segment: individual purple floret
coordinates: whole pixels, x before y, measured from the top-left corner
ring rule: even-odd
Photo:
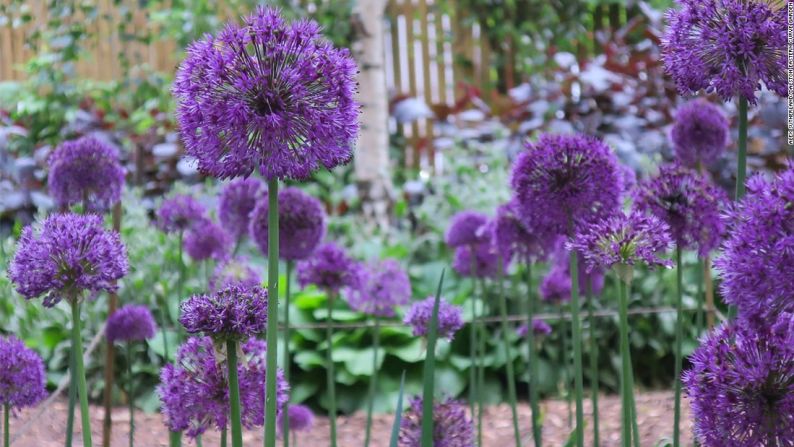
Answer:
[[[517,202],[513,199],[509,202],[501,205],[497,208],[496,217],[491,222],[495,243],[506,265],[514,259],[520,262],[530,263],[546,259],[557,241],[554,235],[545,233],[535,228],[530,228],[519,218]]]
[[[679,108],[675,115],[675,121],[670,135],[677,159],[683,164],[691,168],[696,168],[700,166],[709,166],[716,162],[727,146],[729,134],[729,123],[720,108],[711,103],[701,99],[691,101]]]
[[[464,246],[477,244],[484,241],[488,241],[490,237],[487,230],[488,217],[481,213],[474,211],[469,210],[456,213],[458,214],[453,215],[445,236],[445,241],[448,246],[454,248]]]
[[[682,94],[694,94],[701,90],[717,93],[723,100],[728,101],[737,96],[744,97],[752,104],[756,104],[755,93],[762,84],[782,97],[787,94],[786,74],[786,9],[783,1],[751,0],[677,0],[680,8],[670,10],[667,17],[668,25],[662,44],[666,71],[672,76]]]
[[[223,260],[229,255],[232,248],[232,240],[227,232],[219,225],[208,219],[204,220],[195,224],[186,234],[183,242],[185,251],[193,260],[200,261],[208,259]]]
[[[291,432],[296,431],[310,431],[314,423],[314,415],[310,408],[304,405],[289,405],[286,414],[288,415],[289,425],[289,429]],[[283,426],[282,418],[285,413],[283,411],[279,416],[279,420],[276,426],[281,430]]]
[[[335,294],[345,287],[353,289],[360,288],[364,277],[364,268],[362,264],[352,258],[340,247],[331,241],[320,246],[311,257],[297,263],[297,276],[299,284],[303,287],[313,284],[324,291]]]
[[[288,187],[279,191],[278,199],[279,205],[279,257],[286,260],[295,261],[306,259],[315,251],[325,235],[326,225],[325,211],[321,202],[298,188]],[[263,254],[268,252],[268,216],[269,204],[267,200],[263,200],[258,204],[253,212],[250,227],[250,233]]]
[[[182,302],[180,322],[188,333],[193,334],[203,333],[217,340],[234,339],[246,339],[261,333],[265,331],[268,316],[267,312],[268,292],[261,287],[244,288],[237,286],[232,286],[209,295],[195,295]]]
[[[264,195],[266,188],[261,181],[253,178],[240,178],[232,181],[225,186],[220,196],[218,207],[218,217],[220,222],[223,227],[234,239],[238,240],[248,233],[249,226],[252,211]]]
[[[150,339],[155,336],[156,326],[152,315],[150,311],[146,306],[140,305],[125,305],[118,309],[108,318],[105,333],[109,343],[113,343],[117,341],[127,342],[130,341],[140,341]]]
[[[741,321],[734,321],[720,326],[703,339],[700,347],[689,357],[692,367],[683,374],[682,380],[692,408],[695,434],[702,447],[723,447],[790,446],[794,440],[794,314],[782,313],[762,326],[750,326]]]
[[[546,233],[571,235],[586,224],[612,215],[619,207],[623,189],[623,174],[617,158],[606,144],[599,139],[582,135],[556,135],[544,134],[534,143],[529,143],[526,150],[521,153],[513,164],[510,187],[514,190],[521,221]]]
[[[227,427],[230,408],[228,390],[227,368],[223,357],[225,352],[217,352],[210,337],[190,337],[178,350],[175,363],[166,365],[161,371],[161,383],[157,388],[162,404],[162,411],[167,420],[168,428],[173,431],[183,431],[193,439],[213,427],[220,430]],[[264,394],[266,371],[266,343],[252,338],[241,346],[244,357],[238,363],[238,370],[242,425],[248,429],[264,425]],[[289,388],[282,371],[278,369],[277,374],[276,400],[279,411],[287,403]]]
[[[672,246],[672,240],[669,234],[669,227],[654,216],[633,211],[628,215],[620,213],[612,217],[584,228],[570,243],[566,244],[566,248],[582,253],[588,272],[598,269],[608,269],[616,265],[633,265],[637,263],[644,263],[650,266],[659,265],[668,267],[672,265],[670,261],[658,257],[659,253],[669,250]]]
[[[26,226],[18,242],[17,251],[8,269],[10,279],[15,283],[17,291],[29,300],[44,294],[44,307],[52,307],[62,299],[80,299],[83,293],[103,291],[114,292],[117,288],[116,282],[128,272],[128,261],[126,251],[117,233],[105,230],[101,217],[94,215],[79,215],[68,213],[50,215],[35,231],[33,226]]]
[[[463,327],[464,323],[462,315],[462,309],[449,303],[441,297],[439,301],[437,334],[438,338],[445,338],[451,341],[454,337],[455,333]],[[427,336],[432,317],[435,297],[429,297],[414,303],[404,317],[404,323],[413,327],[413,336]]]
[[[370,315],[382,317],[393,317],[395,307],[406,305],[410,300],[412,293],[410,280],[407,273],[397,261],[389,259],[371,264],[366,268],[360,287],[349,289],[345,295],[351,308]]]
[[[738,306],[740,316],[757,320],[762,323],[780,312],[794,312],[794,277],[792,273],[794,264],[794,165],[772,180],[767,180],[761,175],[751,176],[747,186],[748,194],[728,215],[730,234],[723,246],[722,255],[716,259],[714,265],[721,273],[721,289],[724,302]]]
[[[500,255],[493,243],[489,241],[467,246],[459,246],[455,251],[452,267],[459,275],[466,277],[492,278],[497,276],[501,265],[503,270],[505,265],[501,260]]]
[[[641,183],[635,191],[634,206],[637,210],[652,214],[667,224],[673,239],[680,248],[697,250],[700,256],[705,258],[721,241],[725,228],[721,215],[722,211],[729,202],[726,193],[712,183],[705,177],[695,171],[676,164],[662,166],[659,175]]]
[[[247,176],[257,169],[267,179],[305,179],[321,166],[330,169],[350,161],[358,130],[359,105],[355,102],[357,66],[348,49],[337,49],[321,35],[320,27],[314,21],[300,20],[287,24],[276,9],[260,7],[239,26],[231,23],[215,36],[206,36],[190,45],[175,77],[173,92],[177,100],[176,115],[187,153],[197,158],[200,170],[220,178]]]
[[[6,337],[0,337],[0,386],[0,406],[7,406],[12,410],[18,410],[25,407],[32,407],[46,396],[46,379],[44,365],[39,355],[27,347],[13,335]]]
[[[552,327],[545,321],[537,318],[533,319],[532,324],[533,334],[537,336],[546,336],[552,334]],[[528,334],[528,325],[525,323],[520,326],[516,329],[517,334],[521,337],[526,337]]]
[[[48,183],[49,190],[57,205],[62,208],[83,202],[87,209],[93,211],[105,211],[120,200],[125,178],[125,171],[120,162],[118,150],[109,144],[92,136],[85,136],[75,140],[65,141],[50,155],[48,162],[49,166]]]
[[[230,258],[217,265],[209,281],[210,292],[214,292],[232,286],[238,286],[242,288],[249,288],[261,286],[262,282],[261,277],[257,270],[252,267],[244,257]]]
[[[192,197],[185,195],[177,195],[163,201],[157,212],[157,217],[156,224],[159,229],[167,233],[178,232],[182,232],[188,230],[193,226],[206,220],[206,208]]]
[[[467,415],[466,406],[461,402],[451,399],[447,399],[438,403],[434,403],[433,410],[433,447],[470,447],[474,445],[474,434],[473,423]],[[410,402],[410,406],[402,418],[399,435],[399,446],[404,447],[421,447],[421,441],[423,410],[423,397],[414,397]]]

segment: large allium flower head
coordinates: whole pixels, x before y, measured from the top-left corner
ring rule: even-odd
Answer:
[[[183,431],[190,437],[195,438],[210,428],[222,429],[227,427],[230,409],[229,404],[227,369],[222,348],[217,348],[210,337],[190,337],[178,350],[175,363],[166,365],[161,371],[161,382],[157,390],[162,402],[162,411],[166,418],[169,429],[173,431]],[[264,424],[264,393],[266,370],[266,346],[264,342],[252,338],[241,345],[243,357],[238,363],[238,370],[242,423],[245,428],[250,429]],[[280,411],[288,399],[289,387],[284,378],[282,370],[277,370],[277,405]]]
[[[62,143],[49,157],[48,187],[58,207],[66,207],[79,203],[84,203],[89,211],[105,211],[120,200],[125,178],[125,171],[120,162],[118,150],[106,142],[91,136],[86,136]]]
[[[156,328],[153,316],[148,308],[142,305],[125,305],[118,309],[109,317],[107,321],[105,334],[109,342],[113,343],[117,341],[140,341],[150,339],[155,336]]]
[[[532,262],[542,260],[546,258],[554,245],[555,237],[538,229],[528,227],[519,217],[517,201],[514,199],[509,202],[501,205],[497,209],[496,216],[491,222],[495,243],[506,265],[514,258],[521,262]]]
[[[434,421],[433,442],[434,447],[471,447],[474,443],[474,437],[473,422],[467,417],[466,407],[463,403],[452,399],[447,399],[441,402],[434,403],[432,416]],[[422,397],[415,397],[411,401],[407,412],[402,416],[399,437],[399,443],[401,447],[421,447],[423,401]]]
[[[14,410],[33,406],[46,396],[46,382],[44,365],[41,358],[33,351],[28,348],[19,340],[13,336],[0,337],[0,357],[2,361],[0,365],[0,406],[7,405]]]
[[[783,0],[677,0],[681,7],[668,12],[668,28],[662,42],[666,71],[672,76],[682,94],[692,94],[702,90],[717,93],[725,102],[737,96],[745,97],[752,105],[756,103],[755,93],[762,83],[770,90],[784,97],[787,91],[785,76],[786,60],[786,13]]]
[[[185,327],[186,332],[193,334],[203,333],[217,340],[234,339],[245,339],[263,332],[266,327],[268,317],[267,313],[268,291],[260,287],[245,288],[237,286],[231,286],[209,295],[199,295],[193,296],[182,302],[181,309],[180,323]]]
[[[232,239],[223,227],[208,219],[205,219],[194,224],[187,232],[183,242],[185,251],[193,260],[200,261],[208,259],[223,260],[229,255],[232,247]]]
[[[313,284],[325,291],[331,293],[337,293],[344,288],[349,288],[353,289],[360,288],[365,276],[363,265],[349,256],[342,248],[331,241],[320,246],[308,259],[301,261],[297,264],[297,276],[299,284],[303,287]]]
[[[410,301],[412,290],[409,276],[403,267],[395,260],[387,259],[370,265],[366,268],[360,287],[348,289],[346,295],[349,305],[354,309],[371,315],[385,317],[393,317],[395,307],[405,305]]]
[[[242,288],[249,288],[261,286],[261,277],[257,270],[252,267],[244,257],[235,257],[228,259],[217,265],[209,281],[210,291],[215,292],[231,286],[238,286]]]
[[[449,303],[444,299],[440,297],[439,304],[437,325],[438,329],[437,334],[438,338],[445,338],[449,340],[453,339],[456,332],[462,328],[464,324],[462,314],[462,309]],[[404,317],[404,323],[412,327],[414,336],[427,336],[432,318],[435,297],[430,297],[414,303]]]
[[[484,214],[474,211],[469,210],[456,213],[453,217],[445,235],[445,241],[449,247],[457,248],[461,246],[477,244],[488,240],[490,236],[487,231],[488,217]]]
[[[175,77],[173,92],[177,100],[177,117],[187,153],[197,158],[200,170],[220,178],[247,176],[257,168],[266,179],[305,179],[320,167],[330,168],[349,162],[358,131],[359,106],[355,101],[357,67],[348,50],[335,48],[322,35],[316,22],[302,20],[286,23],[275,9],[260,7],[239,26],[230,24],[216,36],[209,36],[190,45]]]
[[[606,144],[599,139],[582,135],[554,135],[544,134],[534,143],[529,143],[527,149],[519,155],[512,168],[511,186],[514,191],[522,221],[546,232],[569,235],[586,224],[613,214],[619,208],[623,186],[623,175],[617,158]]]
[[[117,291],[116,281],[128,272],[128,261],[126,251],[117,233],[105,230],[101,217],[94,215],[80,215],[65,213],[48,216],[37,230],[31,225],[24,229],[18,243],[17,251],[9,267],[9,278],[15,283],[17,291],[29,300],[44,295],[44,306],[51,307],[63,298],[78,299],[84,292]]]
[[[695,423],[695,433],[701,445],[708,447],[734,446],[739,447],[772,446],[789,446],[794,438],[794,314],[783,312],[764,326],[752,327],[741,321],[736,321],[720,326],[703,339],[700,346],[690,357],[692,368],[683,374],[683,383],[690,400]]]
[[[279,205],[279,258],[294,261],[306,259],[315,251],[325,235],[326,227],[326,217],[322,203],[310,195],[295,187],[288,187],[279,191],[278,199]],[[269,204],[267,200],[263,200],[255,208],[251,219],[250,233],[263,254],[268,252],[268,216]]]
[[[552,334],[552,327],[545,321],[541,319],[532,319],[532,324],[533,334],[537,336],[546,336]],[[520,326],[516,329],[516,333],[521,337],[526,337],[528,334],[529,326],[525,323]]]
[[[206,208],[192,197],[187,195],[177,195],[163,201],[157,212],[156,226],[166,233],[185,231],[189,229],[196,224],[206,220]]]
[[[700,257],[706,257],[720,242],[725,230],[721,214],[724,207],[729,203],[726,193],[703,176],[695,171],[676,164],[662,166],[658,175],[641,183],[635,191],[634,205],[637,210],[652,214],[667,224],[673,239],[680,248],[698,250]]]
[[[310,431],[314,423],[314,415],[310,408],[304,405],[289,405],[286,414],[288,415],[289,425],[289,431]],[[284,425],[281,421],[285,412],[281,412],[277,426],[280,430]]]
[[[253,178],[241,178],[232,181],[224,187],[219,199],[218,210],[218,217],[221,224],[232,237],[238,239],[247,234],[249,227],[250,219],[252,211],[263,195],[266,189],[261,181]]]
[[[492,278],[497,276],[499,272],[500,266],[504,269],[506,264],[502,260],[500,254],[492,241],[485,241],[474,245],[460,246],[456,247],[452,267],[458,274],[464,277]]]
[[[684,105],[676,112],[674,124],[670,135],[677,159],[683,164],[692,168],[702,165],[708,166],[717,161],[725,149],[729,139],[729,123],[718,106],[704,100],[693,100]]]
[[[772,180],[766,180],[761,174],[751,177],[747,185],[748,194],[728,214],[730,230],[728,239],[724,243],[722,253],[715,261],[715,266],[721,273],[721,287],[723,299],[728,303],[738,307],[740,316],[763,321],[783,311],[794,312],[794,276],[791,271],[794,263],[794,163]]]
[[[637,263],[644,263],[650,266],[660,265],[668,267],[672,265],[670,261],[659,257],[659,253],[669,250],[672,246],[672,240],[669,234],[669,226],[652,215],[647,215],[633,210],[629,215],[620,212],[614,216],[586,227],[570,242],[565,245],[568,250],[576,250],[583,255],[587,271],[592,271],[599,268],[608,269],[614,266],[620,267],[631,266]],[[631,277],[623,277],[624,282]]]

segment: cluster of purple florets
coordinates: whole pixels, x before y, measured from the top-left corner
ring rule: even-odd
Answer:
[[[142,305],[125,305],[114,312],[108,319],[105,332],[108,342],[113,343],[119,341],[123,342],[147,340],[155,337],[156,327],[153,316],[148,308]]]
[[[322,203],[310,195],[295,187],[288,187],[278,192],[279,234],[279,258],[291,261],[298,261],[308,258],[317,248],[325,236],[326,226],[326,217]],[[264,200],[257,205],[252,214],[250,225],[250,234],[262,253],[267,253],[269,245],[268,236],[269,227],[268,216],[269,205],[268,201]]]
[[[433,434],[433,447],[471,447],[474,443],[474,432],[472,420],[468,417],[465,405],[461,402],[451,399],[446,399],[440,402],[434,403],[432,416],[434,421]],[[415,397],[410,402],[410,406],[402,418],[399,435],[399,442],[401,446],[410,447],[420,447],[422,435],[423,403],[423,397]]]
[[[209,259],[219,260],[223,260],[230,254],[233,242],[229,234],[223,227],[208,219],[204,219],[195,225],[185,233],[184,242],[184,248],[186,253],[193,259],[197,261],[201,261]]]
[[[222,289],[233,286],[237,286],[244,289],[261,286],[262,282],[259,272],[249,264],[245,258],[241,257],[234,257],[225,260],[217,265],[209,281],[209,288],[211,292],[216,292]]]
[[[691,168],[706,167],[715,163],[725,150],[728,143],[729,133],[729,123],[719,107],[701,99],[691,101],[682,106],[676,113],[673,127],[670,134],[676,157],[682,164]]]
[[[388,259],[369,265],[364,271],[364,276],[359,287],[348,289],[346,294],[349,305],[354,309],[372,315],[382,317],[394,317],[396,307],[408,304],[412,294],[410,279],[407,273],[397,261]]]
[[[537,336],[546,336],[552,334],[552,328],[546,321],[539,319],[533,319],[532,326],[533,334]],[[521,325],[516,329],[516,333],[521,337],[525,337],[528,335],[529,327],[526,323]]]
[[[16,410],[34,405],[46,396],[46,379],[43,361],[35,352],[28,348],[19,340],[13,336],[0,337],[0,386],[0,406],[7,405],[9,409]]]
[[[267,310],[268,294],[266,290],[260,287],[245,288],[237,286],[231,286],[209,295],[196,295],[182,302],[180,322],[188,333],[195,334],[203,333],[217,340],[234,339],[245,339],[263,332],[266,327],[268,315]]]
[[[298,263],[297,268],[297,276],[299,284],[304,287],[312,284],[327,292],[335,294],[345,288],[360,289],[365,278],[365,271],[362,264],[348,255],[341,247],[332,242],[327,242],[319,247],[311,257]]]
[[[464,324],[462,316],[462,309],[449,303],[444,298],[439,298],[439,304],[437,318],[437,337],[452,340],[456,332],[462,328]],[[423,300],[415,302],[407,312],[404,318],[404,323],[412,327],[414,336],[428,336],[430,325],[432,320],[435,297],[429,297]]]
[[[240,178],[232,181],[223,189],[219,198],[218,209],[218,217],[221,225],[231,236],[237,240],[248,234],[249,226],[253,209],[262,199],[266,192],[266,188],[262,182],[256,179],[250,178]]]

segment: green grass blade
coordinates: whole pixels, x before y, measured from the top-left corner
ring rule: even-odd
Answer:
[[[438,324],[438,314],[440,301],[440,297],[444,278],[445,270],[442,270],[434,302],[432,317],[428,331],[427,350],[423,374],[423,401],[422,424],[422,447],[433,447],[433,411],[435,352]]]
[[[404,387],[405,377],[405,371],[403,371],[402,374],[399,393],[396,410],[394,422],[392,428],[391,436],[390,441],[390,447],[398,447],[399,435],[401,423],[403,408]]]

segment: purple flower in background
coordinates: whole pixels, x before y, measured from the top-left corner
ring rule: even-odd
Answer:
[[[410,280],[407,273],[396,260],[387,259],[368,266],[359,287],[349,289],[346,294],[349,305],[355,310],[376,316],[385,317],[393,317],[395,307],[406,305],[410,300],[412,292]]]
[[[238,240],[248,232],[251,213],[266,190],[262,182],[256,179],[250,178],[233,180],[225,186],[219,198],[218,211],[218,217],[221,224],[231,236]]]
[[[497,276],[500,266],[504,269],[505,264],[501,260],[500,255],[495,246],[490,242],[482,242],[475,245],[465,246],[459,246],[455,251],[452,268],[461,276],[466,277],[491,278]]]
[[[340,247],[331,241],[320,246],[311,257],[297,263],[297,276],[299,284],[303,287],[313,284],[325,291],[331,293],[337,293],[344,288],[349,288],[353,289],[360,288],[364,277],[364,269],[362,264],[352,258]]]
[[[673,78],[682,94],[693,94],[701,90],[717,93],[723,100],[728,101],[737,96],[745,97],[752,105],[756,103],[755,92],[762,84],[782,97],[787,93],[785,70],[786,66],[786,9],[782,0],[678,0],[681,8],[670,10],[667,17],[669,25],[662,42],[663,54],[666,70]]]
[[[658,257],[659,252],[668,251],[672,246],[672,240],[669,234],[669,227],[664,223],[654,216],[634,211],[628,215],[621,213],[605,220],[588,226],[567,244],[566,248],[570,250],[576,250],[583,255],[588,272],[598,269],[608,269],[615,265],[633,265],[639,262],[644,262],[650,266],[659,265],[670,267],[672,262]]]
[[[552,334],[552,327],[545,321],[537,318],[532,320],[532,327],[534,335],[545,336]],[[520,326],[516,329],[517,334],[521,337],[526,337],[528,334],[528,325],[525,323]]]
[[[794,440],[794,314],[782,313],[762,326],[752,327],[741,321],[734,321],[720,326],[703,339],[700,347],[689,357],[692,367],[683,374],[682,380],[692,408],[695,435],[703,447],[724,447],[789,446]]]
[[[652,214],[669,226],[672,238],[681,249],[696,249],[701,257],[705,257],[719,245],[725,230],[721,215],[722,210],[728,202],[728,198],[724,191],[711,183],[707,178],[693,170],[676,164],[661,166],[659,175],[643,182],[635,191],[634,205],[636,210]]]
[[[432,416],[434,421],[433,442],[433,447],[470,447],[474,445],[474,434],[473,423],[467,416],[466,406],[461,402],[451,399],[447,399],[438,403],[434,403]],[[404,447],[421,447],[421,442],[423,403],[422,397],[414,397],[411,401],[408,409],[401,419],[399,438],[399,446]]]
[[[192,197],[185,195],[177,195],[163,201],[157,212],[157,217],[156,224],[159,229],[168,233],[186,231],[196,224],[206,221],[206,208]]]
[[[559,303],[571,300],[570,254],[565,248],[563,244],[558,244],[554,254],[553,263],[550,270],[544,277],[539,286],[539,296],[545,301],[553,303]],[[586,292],[589,284],[593,295],[597,295],[601,293],[604,285],[604,275],[602,269],[594,269],[591,271],[583,271],[578,273],[579,289],[582,293]]]
[[[146,306],[140,305],[125,305],[118,309],[108,318],[105,333],[109,343],[113,343],[117,341],[140,341],[150,339],[155,336],[156,326],[152,315],[150,311]]]
[[[258,271],[251,267],[246,258],[240,257],[230,258],[217,265],[209,281],[209,287],[211,292],[216,292],[231,286],[237,286],[243,288],[251,288],[261,286],[262,281]]]
[[[223,357],[226,353],[218,351],[209,337],[190,337],[178,350],[175,363],[166,365],[161,371],[161,383],[157,389],[162,405],[162,411],[167,420],[168,428],[173,431],[183,431],[190,437],[195,438],[210,428],[223,429],[227,427],[230,410],[228,388],[227,370]],[[266,372],[266,343],[252,338],[241,346],[244,358],[238,363],[238,370],[242,423],[245,428],[250,429],[264,424],[264,392]],[[280,411],[287,402],[289,388],[282,371],[277,370],[277,405]]]
[[[310,431],[314,423],[314,415],[310,408],[304,405],[289,405],[286,414],[288,415],[289,425],[289,431]],[[283,426],[282,418],[285,413],[283,411],[279,416],[279,420],[277,424],[278,429],[281,430]]]
[[[0,380],[0,406],[8,405],[10,409],[14,410],[33,406],[46,396],[46,379],[44,365],[39,355],[27,347],[13,335],[6,337],[0,337]]]
[[[267,312],[268,292],[261,287],[244,288],[237,286],[231,286],[210,295],[197,295],[189,298],[181,303],[181,315],[179,320],[187,332],[192,334],[203,333],[217,340],[231,339],[244,339],[256,335],[265,331],[268,316]]]
[[[413,327],[413,336],[427,336],[432,317],[435,297],[429,297],[425,299],[414,303],[404,317],[404,323]],[[451,341],[454,337],[454,334],[463,327],[462,309],[449,303],[441,297],[439,301],[438,318],[438,330],[437,332],[438,338],[445,338]]]
[[[457,213],[453,216],[450,223],[445,236],[445,242],[450,247],[456,248],[461,246],[477,244],[488,240],[490,236],[487,231],[488,216],[475,211],[468,210]]]
[[[187,231],[183,242],[186,253],[194,260],[199,261],[208,259],[223,260],[229,255],[232,247],[232,241],[229,235],[222,227],[208,219],[202,221],[197,223]]]
[[[519,217],[517,203],[514,199],[509,202],[501,205],[497,208],[496,217],[491,222],[494,241],[506,265],[515,258],[520,262],[531,262],[543,260],[547,257],[556,241],[554,235],[544,233],[538,229],[528,227]]]
[[[617,158],[606,144],[597,138],[581,135],[555,135],[543,134],[536,143],[529,143],[526,150],[519,155],[512,168],[511,186],[515,194],[521,221],[545,232],[555,234],[569,234],[576,231],[586,224],[610,216],[619,208],[623,187],[622,183],[623,175]]]
[[[709,102],[701,99],[691,101],[679,108],[675,115],[675,121],[670,135],[677,159],[683,164],[693,169],[701,165],[708,166],[716,162],[724,151],[728,143],[729,133],[729,123],[723,114],[720,108]]]
[[[118,234],[104,229],[102,219],[96,215],[79,215],[67,213],[50,215],[36,231],[32,225],[25,228],[19,240],[16,253],[8,268],[9,278],[15,283],[17,291],[29,300],[45,294],[44,301],[45,308],[53,306],[63,298],[78,299],[83,292],[117,291],[116,281],[128,272],[127,254]]]
[[[257,169],[266,179],[305,179],[320,167],[331,168],[350,161],[358,129],[359,105],[355,102],[357,65],[347,49],[337,49],[321,35],[320,28],[314,21],[301,20],[286,24],[276,9],[261,7],[244,19],[244,26],[229,24],[216,36],[207,36],[189,46],[175,77],[173,92],[177,100],[177,118],[187,153],[197,158],[200,170],[220,178],[247,176]]]
[[[279,258],[294,261],[306,259],[315,251],[325,235],[326,226],[324,209],[320,201],[299,189],[294,187],[288,187],[279,191],[278,197],[279,207]],[[269,244],[268,237],[268,216],[269,204],[267,200],[263,200],[258,204],[253,212],[250,225],[250,232],[257,245],[263,253],[267,253]]]
[[[721,274],[721,289],[724,302],[738,306],[740,316],[764,321],[781,312],[794,312],[794,276],[792,270],[794,263],[794,186],[794,164],[770,182],[760,175],[752,176],[747,184],[748,194],[728,215],[730,230],[728,238],[723,246],[722,255],[717,258],[714,264]]]
[[[59,207],[67,207],[74,204],[85,202],[86,208],[93,211],[105,211],[120,200],[125,178],[125,171],[120,163],[118,150],[106,142],[91,136],[85,136],[78,139],[64,142],[50,155],[48,162],[49,166],[48,183],[49,190]]]

